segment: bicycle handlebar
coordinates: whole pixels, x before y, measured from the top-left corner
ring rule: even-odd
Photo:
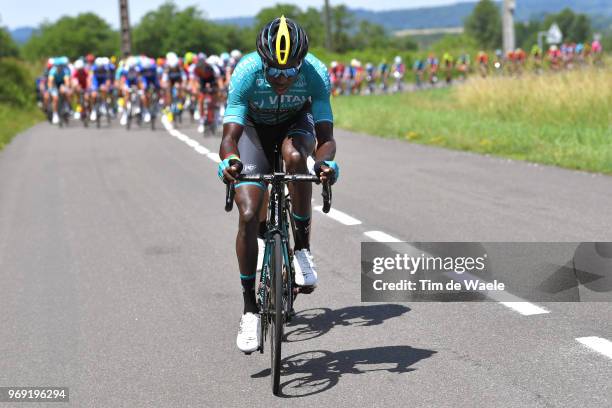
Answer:
[[[278,182],[282,183],[295,182],[313,182],[319,184],[321,180],[316,175],[304,174],[295,174],[275,173],[277,174],[255,175],[241,175],[237,177],[237,181],[241,182],[245,181],[266,182]],[[324,182],[322,191],[323,205],[322,211],[327,214],[331,209],[332,195],[331,186],[329,182]],[[228,212],[232,211],[235,193],[235,183],[226,183],[226,189],[225,210]]]

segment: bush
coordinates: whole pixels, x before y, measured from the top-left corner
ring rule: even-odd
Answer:
[[[19,50],[17,46],[11,37],[10,33],[4,27],[0,27],[0,58],[5,57],[17,57],[19,54]]]
[[[33,104],[34,87],[33,80],[27,68],[20,62],[14,59],[4,58],[0,58],[0,104],[8,104],[19,107],[25,107]]]

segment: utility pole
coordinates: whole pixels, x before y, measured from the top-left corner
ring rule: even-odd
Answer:
[[[515,41],[514,18],[514,13],[516,6],[516,0],[504,0],[503,7],[502,23],[503,33],[503,49],[505,54],[515,49]]]
[[[120,18],[121,42],[121,49],[122,55],[126,55],[131,54],[131,38],[129,18],[128,11],[128,0],[119,0]]]
[[[325,26],[325,46],[328,51],[332,51],[332,46],[331,23],[331,14],[330,9],[329,0],[325,0],[324,10]]]

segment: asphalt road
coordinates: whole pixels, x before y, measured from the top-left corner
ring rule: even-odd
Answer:
[[[546,303],[534,305],[546,312],[529,314],[497,302],[376,304],[360,303],[360,243],[385,234],[404,241],[610,241],[612,178],[382,139],[336,130],[342,178],[334,190],[335,218],[314,212],[312,249],[319,268],[320,286],[312,295],[298,297],[296,322],[288,328],[288,341],[283,347],[282,399],[270,392],[269,353],[246,356],[236,350],[235,340],[241,309],[241,293],[234,251],[237,214],[223,212],[224,187],[216,177],[215,155],[220,139],[198,135],[192,125],[175,131],[113,128],[83,130],[79,125],[60,130],[44,122],[19,135],[0,155],[0,386],[68,386],[73,407],[131,407],[353,406],[470,407],[610,407],[612,403],[612,358],[577,341],[587,336],[612,341],[611,303]],[[390,164],[388,174],[378,170]],[[317,191],[314,204],[322,204]]]

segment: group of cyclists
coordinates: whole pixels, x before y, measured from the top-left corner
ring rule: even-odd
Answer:
[[[412,65],[415,86],[419,88],[427,85],[434,86],[439,83],[450,83],[455,79],[463,80],[475,72],[483,78],[492,75],[518,76],[530,70],[538,75],[546,69],[552,71],[569,70],[586,66],[603,64],[603,49],[599,39],[589,43],[565,43],[559,46],[553,44],[544,52],[538,45],[534,45],[529,53],[519,48],[505,54],[498,48],[490,58],[486,51],[478,52],[472,65],[472,57],[467,53],[463,53],[456,57],[446,51],[440,59],[432,52],[425,58],[416,58]],[[398,92],[403,90],[406,68],[401,56],[396,56],[390,66],[384,58],[378,66],[368,62],[364,64],[353,58],[347,65],[337,61],[332,61],[329,67],[333,95],[372,94],[378,89],[382,92]]]
[[[406,67],[401,56],[396,56],[390,65],[385,58],[377,67],[370,62],[362,65],[361,61],[354,58],[346,65],[341,62],[336,61],[332,61],[329,68],[329,73],[333,95],[368,94],[373,94],[376,90],[376,88],[380,88],[382,92],[398,92],[403,90],[403,81],[406,71]]]
[[[203,133],[206,127],[213,129],[221,123],[231,74],[242,57],[241,51],[235,50],[216,55],[188,52],[181,57],[172,51],[156,59],[143,55],[125,57],[119,60],[115,57],[95,56],[90,54],[71,61],[65,56],[49,58],[43,73],[36,80],[37,98],[40,106],[53,124],[61,124],[64,116],[82,120],[86,126],[88,121],[99,123],[100,116],[106,116],[108,121],[118,116],[121,125],[128,125],[129,120],[136,115],[142,123],[153,122],[159,110],[171,122],[182,117],[183,111],[188,111],[194,121],[198,121],[198,131]]]

